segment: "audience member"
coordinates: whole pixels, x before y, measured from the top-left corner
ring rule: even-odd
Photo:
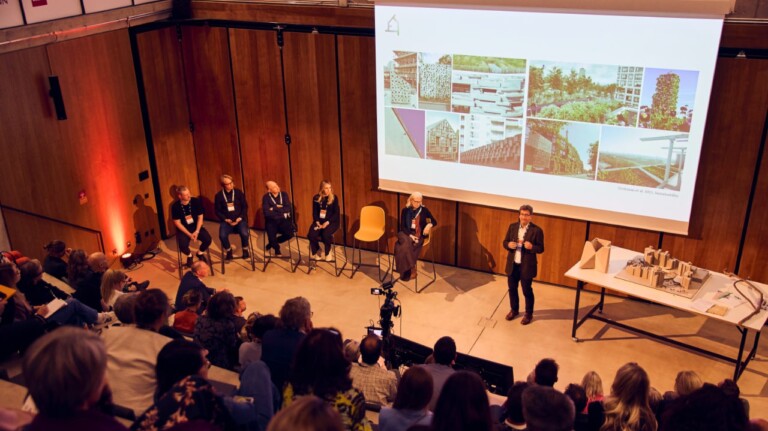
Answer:
[[[435,409],[431,427],[433,431],[461,431],[465,430],[482,431],[490,431],[494,429],[494,423],[491,417],[489,403],[484,382],[476,373],[469,371],[459,371],[452,374],[446,381],[441,392]]]
[[[299,344],[308,332],[312,330],[312,323],[311,319],[312,313],[308,300],[302,297],[296,297],[286,301],[279,312],[280,324],[277,328],[267,331],[262,338],[262,359],[270,369],[272,381],[280,391],[288,378],[293,358]]]
[[[748,419],[750,415],[750,411],[749,402],[747,399],[740,397],[740,389],[735,381],[730,379],[726,379],[721,382],[717,385],[728,395],[735,396],[740,399]]]
[[[153,402],[153,396],[156,386],[155,367],[158,353],[171,339],[158,333],[159,329],[166,323],[169,309],[168,299],[164,292],[158,289],[148,289],[136,294],[134,310],[135,325],[115,326],[101,332],[107,348],[108,361],[107,366],[107,376],[114,390],[115,404],[132,409],[137,416],[147,409]]]
[[[255,313],[250,315],[245,325],[246,335],[246,341],[241,344],[239,350],[239,362],[242,370],[246,368],[250,363],[261,360],[262,352],[262,338],[266,332],[277,327],[279,321],[275,315],[259,315]]]
[[[558,380],[558,375],[559,367],[555,360],[550,358],[546,358],[539,361],[534,370],[534,382],[538,385],[550,387],[554,387],[554,385]]]
[[[457,353],[455,341],[451,337],[445,336],[435,342],[433,354],[434,363],[422,365],[421,366],[430,373],[434,384],[432,397],[428,406],[431,411],[434,411],[443,386],[447,379],[456,371],[451,367],[454,365]]]
[[[556,390],[551,387],[543,385],[533,385],[525,390],[522,395],[523,413],[528,431],[569,431],[573,429],[575,414],[575,408],[572,401],[565,395]]]
[[[135,317],[134,312],[136,300],[138,293],[129,293],[121,296],[117,299],[113,308],[113,311],[116,317],[121,323],[126,325],[135,323]]]
[[[205,309],[209,300],[216,291],[212,288],[206,286],[202,280],[210,274],[210,267],[205,261],[199,260],[191,264],[191,268],[182,278],[175,298],[174,307],[177,311],[184,309],[183,298],[186,293],[191,290],[195,290],[199,292],[202,298],[202,304]]]
[[[46,252],[46,256],[43,263],[44,272],[63,281],[67,282],[67,276],[68,264],[63,258],[68,255],[71,249],[66,248],[65,242],[58,240],[54,240],[45,245],[43,248]]]
[[[622,366],[617,372],[611,387],[611,394],[604,400],[605,416],[605,421],[600,431],[655,431],[658,425],[654,414],[650,408],[649,401],[650,382],[646,371],[636,363],[631,362]]]
[[[25,296],[30,305],[37,306],[49,303],[56,298],[66,300],[70,298],[70,295],[56,287],[43,280],[43,268],[38,259],[32,259],[19,266],[21,276],[17,286],[18,288]]]
[[[604,398],[604,391],[602,381],[599,375],[594,371],[589,371],[584,376],[581,383],[582,386],[586,392],[587,396],[587,409],[589,408],[589,404],[595,402],[602,402]],[[586,408],[584,412],[587,412]]]
[[[283,407],[290,407],[297,397],[305,395],[316,395],[328,403],[341,414],[345,430],[350,431],[371,431],[371,424],[365,417],[365,398],[360,391],[352,387],[352,382],[349,376],[350,363],[343,357],[342,346],[342,339],[338,331],[331,329],[316,329],[309,332],[300,342],[292,365],[290,378],[285,387],[283,400]]]
[[[350,375],[352,379],[352,385],[363,393],[367,402],[380,405],[387,405],[395,400],[397,389],[397,377],[395,373],[379,366],[378,360],[381,356],[383,344],[381,338],[374,334],[369,334],[363,339],[360,349],[362,359],[362,363],[352,363],[350,371]]]
[[[128,276],[121,270],[108,269],[102,277],[100,289],[101,295],[102,306],[105,311],[109,311],[113,309],[118,298],[124,294],[123,289],[128,282]]]
[[[379,431],[405,431],[410,427],[416,425],[423,425],[427,426],[431,424],[433,414],[427,408],[428,404],[432,397],[433,383],[431,375],[422,367],[410,367],[403,375],[397,388],[397,394],[392,407],[382,407],[379,416]]]
[[[678,397],[687,395],[695,391],[703,386],[703,382],[696,372],[688,370],[686,371],[680,371],[675,378],[674,391],[669,391],[664,394],[664,399],[668,401],[678,398]]]
[[[500,431],[521,430],[526,430],[526,423],[523,415],[522,394],[531,384],[522,380],[513,384],[510,388],[507,394],[507,398],[503,406],[503,413],[497,422],[501,422],[500,426],[498,427]]]
[[[26,430],[31,431],[47,431],[51,430],[64,431],[123,431],[127,429],[107,413],[111,396],[105,373],[107,358],[104,344],[98,335],[80,328],[66,327],[47,334],[35,342],[27,351],[23,359],[22,370],[27,387],[37,409],[38,413]]]
[[[343,344],[343,350],[345,358],[352,364],[355,364],[359,362],[361,354],[360,351],[360,343],[355,340],[350,339],[346,339]]]
[[[67,279],[69,284],[73,289],[77,290],[80,283],[84,282],[85,279],[89,277],[90,272],[90,268],[87,261],[88,257],[84,250],[80,249],[75,249],[70,252],[67,270]]]
[[[208,358],[214,365],[228,369],[234,369],[238,362],[238,350],[240,341],[238,337],[241,327],[234,313],[236,305],[234,296],[229,291],[221,291],[212,296],[207,306],[206,313],[198,318],[194,330],[194,339],[209,351]]]
[[[344,431],[344,427],[339,413],[321,399],[315,396],[305,396],[298,399],[288,407],[277,413],[265,431]]]
[[[714,431],[718,430],[739,431],[747,431],[749,427],[749,422],[742,405],[737,396],[727,394],[721,389],[714,385],[707,383],[700,388],[671,402],[662,417],[661,426],[661,431]]]
[[[597,424],[596,427],[592,427],[588,419],[588,415],[584,411],[587,407],[587,397],[586,392],[583,387],[577,384],[569,384],[563,393],[570,398],[574,405],[576,414],[575,415],[573,427],[575,431],[598,431],[601,424]]]
[[[174,314],[173,328],[187,334],[192,334],[199,316],[202,300],[201,292],[197,290],[189,290],[184,295],[182,299],[183,309]]]
[[[101,287],[103,274],[109,267],[106,257],[102,252],[95,252],[87,257],[88,268],[85,273],[77,282],[76,291],[73,296],[88,306],[98,311],[107,311],[103,308]]]

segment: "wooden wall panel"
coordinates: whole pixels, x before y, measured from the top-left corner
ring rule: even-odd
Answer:
[[[645,247],[650,246],[657,247],[660,239],[660,232],[655,232],[597,223],[591,223],[589,227],[588,239],[598,238],[610,240],[613,245],[631,250],[642,251]]]
[[[335,45],[335,36],[329,35],[298,33],[285,33],[284,56],[285,86],[288,111],[288,127],[292,140],[290,152],[292,175],[292,198],[296,212],[296,222],[301,236],[305,236],[312,220],[312,197],[317,193],[319,184],[322,179],[327,179],[336,185],[337,192],[341,190],[341,169]],[[283,184],[283,189],[287,190],[287,185]]]
[[[739,274],[744,277],[748,277],[764,283],[768,283],[768,266],[765,261],[768,251],[768,201],[768,153],[768,141],[763,141],[763,151],[758,180],[750,215],[746,238],[743,248],[743,254],[739,270]],[[768,112],[768,89],[764,89],[768,81],[768,60],[749,60],[750,67],[754,70],[754,76],[762,90],[756,89],[754,106],[756,111]],[[762,108],[757,107],[762,103]]]
[[[221,190],[219,176],[226,173],[232,176],[237,184],[242,184],[240,157],[229,52],[228,33],[226,28],[203,26],[184,26],[182,34],[182,47],[190,115],[194,127],[193,140],[195,149],[200,192],[206,211],[206,217],[218,221],[213,210],[213,199],[215,194]]]
[[[264,182],[272,179],[289,191],[290,178],[288,148],[284,141],[286,129],[279,46],[277,44],[276,32],[259,30],[230,29],[230,41],[236,103],[239,121],[239,132],[244,179],[242,183],[249,203],[249,224],[264,229],[264,219],[260,200],[265,192]]]
[[[430,211],[438,222],[438,226],[434,230],[431,244],[434,248],[434,254],[436,262],[448,265],[456,265],[456,260],[455,251],[457,243],[456,236],[456,210],[457,202],[445,200],[424,196],[424,205],[428,207]],[[397,210],[398,224],[399,227],[399,217],[401,209],[406,206],[409,195],[403,194],[399,194],[399,206]]]
[[[5,205],[55,217],[63,217],[78,209],[77,201],[70,198],[72,191],[68,181],[71,167],[77,160],[72,153],[64,149],[58,134],[58,126],[52,100],[48,95],[50,69],[46,49],[39,47],[0,55],[0,115],[3,125],[0,135],[0,170],[5,178],[13,180],[0,182],[0,201]],[[33,196],[45,196],[42,200]]]
[[[59,76],[69,119],[58,122],[61,139],[61,148],[50,148],[46,154],[68,153],[74,160],[66,165],[67,174],[59,178],[48,178],[48,182],[61,181],[68,189],[62,196],[51,196],[49,191],[35,199],[48,198],[67,201],[60,210],[66,211],[62,219],[78,225],[102,231],[108,256],[115,256],[110,252],[115,249],[118,255],[127,250],[127,242],[135,243],[133,233],[155,231],[155,237],[143,237],[155,242],[159,233],[152,181],[139,181],[138,174],[149,169],[149,165],[128,31],[120,30],[54,44],[47,47],[52,73]],[[79,190],[85,190],[89,201],[81,206],[78,201]],[[62,163],[57,157],[45,157],[52,164]],[[42,214],[57,219],[55,214]]]
[[[11,239],[14,248],[23,252],[26,256],[43,261],[46,255],[42,247],[53,239],[63,240],[69,248],[85,250],[89,253],[102,250],[102,240],[99,232],[16,211],[5,206],[2,211],[9,231],[14,233]]]
[[[756,157],[760,144],[765,116],[766,97],[768,90],[765,68],[755,68],[751,60],[719,58],[717,64],[694,201],[690,236],[664,235],[662,246],[676,257],[693,262],[698,266],[719,271],[725,270],[734,271],[751,188],[753,180]]]
[[[359,217],[361,208],[367,205],[376,205],[384,208],[387,218],[387,234],[389,249],[393,250],[397,229],[397,221],[399,213],[398,197],[396,193],[376,190],[377,152],[376,106],[372,101],[376,99],[374,41],[373,37],[349,36],[338,36],[338,54],[342,152],[344,181],[343,190],[346,212],[347,245],[352,245],[354,232],[359,228]]]
[[[188,185],[193,195],[199,194],[199,189],[195,150],[189,125],[189,111],[187,103],[180,43],[176,31],[176,27],[167,27],[162,29],[136,34],[137,47],[139,53],[147,108],[156,163],[161,202],[167,233],[172,236],[175,232],[175,227],[172,221],[170,207],[176,199],[175,187],[179,185]]]

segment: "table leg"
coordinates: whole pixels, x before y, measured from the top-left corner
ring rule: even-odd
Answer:
[[[576,336],[576,332],[578,327],[578,317],[580,297],[581,292],[584,286],[584,282],[578,280],[577,284],[577,288],[576,292],[574,310],[572,332],[572,338],[574,341],[578,341]]]
[[[746,338],[749,330],[745,327],[745,328],[736,327],[742,333],[738,354],[736,360],[736,364],[734,374],[734,381],[738,381],[741,374],[746,366],[746,363],[742,365],[742,359]]]
[[[605,294],[605,288],[601,288],[601,292],[599,306],[599,311],[602,315],[603,311]]]

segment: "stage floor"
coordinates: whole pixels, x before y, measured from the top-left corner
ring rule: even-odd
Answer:
[[[694,370],[707,382],[716,383],[733,375],[734,365],[619,329],[595,320],[588,320],[578,331],[580,342],[573,342],[571,335],[575,289],[534,282],[536,305],[533,323],[522,327],[519,318],[509,323],[503,318],[509,310],[506,277],[452,267],[437,265],[437,281],[420,294],[415,293],[413,282],[395,285],[403,314],[394,320],[394,334],[431,347],[440,336],[449,335],[455,339],[460,352],[513,366],[516,381],[524,379],[539,360],[545,357],[554,358],[560,365],[559,380],[555,387],[562,390],[570,383],[578,383],[588,370],[599,372],[608,393],[616,370],[626,362],[636,361],[649,372],[652,385],[662,393],[672,389],[677,371]],[[220,273],[220,250],[215,239],[212,251],[216,275],[205,280],[206,284],[217,289],[225,288],[246,300],[248,313],[255,312],[277,314],[286,298],[305,296],[312,305],[314,327],[333,326],[341,331],[344,338],[360,339],[365,333],[365,327],[378,322],[380,305],[384,297],[370,295],[370,288],[379,286],[376,268],[364,267],[351,280],[349,268],[339,278],[333,275],[332,264],[321,263],[318,270],[306,274],[307,240],[300,240],[304,262],[295,273],[291,273],[287,261],[275,260],[261,273],[261,231],[252,231],[257,258],[257,272],[250,271],[250,263],[238,258],[227,264],[225,276]],[[607,295],[604,315],[640,328],[732,357],[736,356],[740,335],[735,327],[674,309]],[[738,382],[743,396],[750,401],[751,417],[768,418],[768,346],[763,333],[764,342]],[[178,284],[176,241],[172,238],[160,244],[162,252],[152,259],[145,261],[130,274],[136,280],[151,279],[151,286],[164,290],[173,301]],[[580,307],[582,314],[598,302],[599,294],[587,292],[582,295]],[[236,248],[235,257],[240,255],[239,240],[234,234],[231,239]],[[364,262],[374,262],[376,253],[364,253]],[[207,223],[208,230],[215,236],[218,229],[215,223]],[[421,282],[427,282],[423,272],[419,277]],[[287,243],[281,249],[287,253]]]

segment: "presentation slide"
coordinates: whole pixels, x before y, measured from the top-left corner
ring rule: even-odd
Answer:
[[[654,17],[601,14],[385,6],[375,6],[376,38],[378,155],[379,185],[381,189],[409,193],[416,190],[433,197],[511,209],[529,202],[538,213],[681,234],[687,234],[723,18]]]

